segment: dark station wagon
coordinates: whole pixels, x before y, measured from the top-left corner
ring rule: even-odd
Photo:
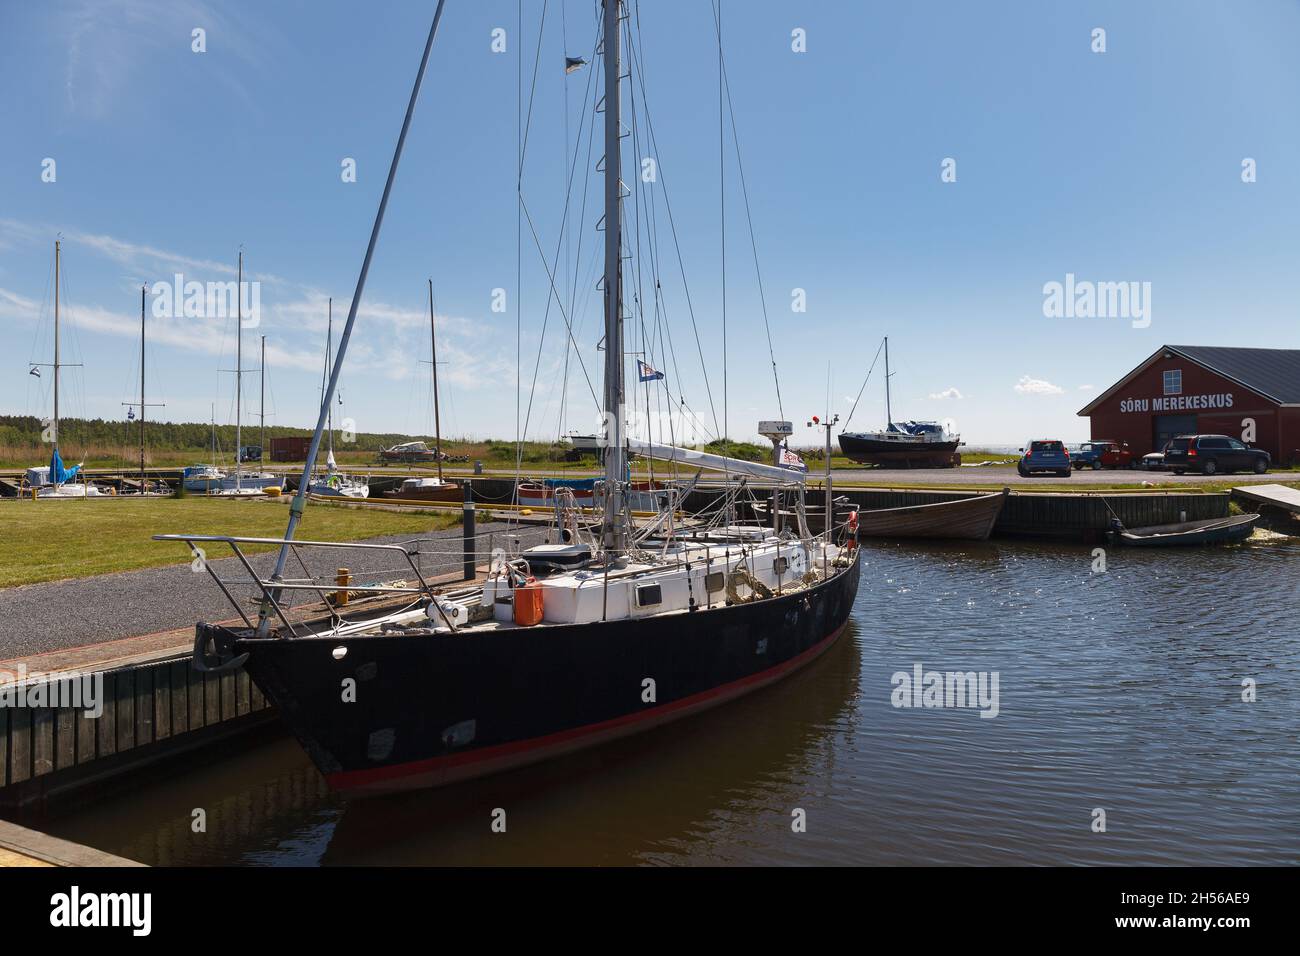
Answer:
[[[1164,467],[1180,475],[1188,471],[1197,471],[1204,475],[1249,471],[1259,474],[1266,473],[1271,465],[1271,457],[1267,451],[1251,447],[1240,441],[1224,435],[1184,435],[1175,437],[1165,448],[1163,460]]]
[[[1072,473],[1071,459],[1068,450],[1063,442],[1058,440],[1035,440],[1028,443],[1028,447],[1020,449],[1024,454],[1017,465],[1017,470],[1023,478],[1037,472],[1052,472],[1063,477],[1070,477]]]

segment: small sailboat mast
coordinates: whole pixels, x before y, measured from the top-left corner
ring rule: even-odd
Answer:
[[[241,451],[242,439],[241,435],[242,415],[241,403],[242,399],[242,250],[241,248],[238,259],[236,299],[237,307],[237,355],[236,378],[236,446],[235,483],[236,493],[241,489]]]
[[[887,413],[885,431],[889,431],[892,424],[892,415],[890,393],[890,375],[888,345],[888,337],[884,336],[884,343],[885,375],[886,399],[886,407]]]
[[[435,443],[435,454],[438,478],[441,483],[443,476],[440,427],[439,394],[438,390],[436,344],[435,315],[432,280],[430,277],[428,281],[429,291],[430,314],[432,384],[434,405]]]
[[[140,492],[143,496],[146,489],[145,436],[145,320],[146,286],[142,285],[140,315],[141,320],[140,383],[140,457],[141,479]]]
[[[260,340],[261,349],[260,356],[260,407],[259,411],[260,425],[259,443],[261,459],[265,463],[267,452],[267,448],[265,440],[265,373],[266,369],[265,346],[265,335],[261,335]]]
[[[61,241],[56,239],[55,246],[54,334],[53,372],[53,430],[52,435],[55,455],[59,454],[59,421],[60,361],[60,275]]]
[[[323,381],[322,390],[325,386],[324,373],[328,370],[332,354],[332,297],[328,300],[327,309],[327,342],[325,371],[323,369]],[[327,470],[333,471],[336,466],[333,451],[332,402],[331,403],[327,419],[328,435]]]

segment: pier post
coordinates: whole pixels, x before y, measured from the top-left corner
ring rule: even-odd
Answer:
[[[464,580],[471,581],[476,578],[475,563],[476,550],[475,545],[475,508],[473,500],[472,482],[468,479],[463,482],[464,498],[463,525],[463,566]]]

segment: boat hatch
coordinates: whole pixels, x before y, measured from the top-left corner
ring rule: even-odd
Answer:
[[[557,571],[570,570],[581,567],[592,559],[592,552],[590,546],[583,544],[543,544],[526,549],[522,554],[532,570],[552,570]]]

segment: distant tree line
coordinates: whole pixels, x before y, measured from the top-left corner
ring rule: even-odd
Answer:
[[[134,447],[138,445],[139,426],[137,421],[65,418],[60,423],[60,445],[69,450],[118,446]],[[209,423],[181,423],[148,421],[146,427],[147,447],[158,450],[203,452],[211,448],[213,426]],[[0,449],[40,448],[43,425],[38,417],[0,415]],[[398,443],[415,440],[433,441],[431,437],[406,435],[397,433],[356,433],[353,442],[341,442],[340,430],[335,429],[336,446],[346,449],[377,452]],[[215,429],[218,448],[233,454],[235,442],[236,426],[218,424]],[[268,425],[265,430],[268,447],[273,437],[312,436],[312,429]],[[257,444],[262,433],[258,424],[244,424],[242,435],[244,445]]]

